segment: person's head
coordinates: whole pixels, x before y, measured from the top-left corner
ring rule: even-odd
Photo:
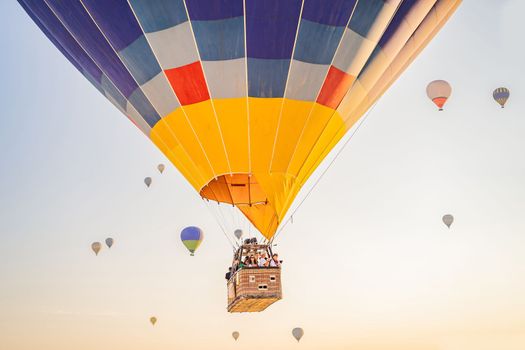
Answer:
[[[244,263],[249,262],[250,258],[249,256],[246,256],[244,261],[246,262]]]
[[[255,262],[256,260],[255,256],[252,255],[250,258],[250,262]]]
[[[267,254],[266,251],[264,251],[261,253],[261,257],[263,258],[267,258]]]

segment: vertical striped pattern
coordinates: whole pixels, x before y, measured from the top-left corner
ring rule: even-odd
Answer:
[[[203,197],[236,205],[267,238],[271,238],[305,181],[344,134],[396,79],[433,37],[460,4],[459,0],[110,0],[17,0],[47,37],[85,77],[159,147]],[[501,103],[505,97],[500,90],[494,96]]]

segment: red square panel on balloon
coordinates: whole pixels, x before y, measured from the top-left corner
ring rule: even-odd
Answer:
[[[345,95],[348,90],[352,85],[355,79],[356,78],[340,70],[333,66],[331,66],[328,73],[325,81],[320,92],[318,97],[317,102],[321,104],[331,108],[336,109]]]
[[[204,75],[200,61],[199,61],[183,66],[171,69],[165,70],[166,75],[169,81],[181,104],[182,105],[187,105],[207,100],[210,98]]]

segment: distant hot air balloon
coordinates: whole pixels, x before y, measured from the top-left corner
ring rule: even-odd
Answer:
[[[240,335],[238,331],[234,331],[232,334],[232,336],[235,340],[236,341],[238,340],[239,336]]]
[[[203,238],[203,231],[197,227],[191,226],[183,229],[181,233],[181,239],[183,243],[190,252],[190,255],[193,256],[195,252],[202,242]]]
[[[443,216],[442,220],[445,225],[446,225],[449,229],[452,224],[454,220],[454,218],[451,214],[447,214]]]
[[[239,240],[243,235],[243,231],[240,229],[236,229],[234,232],[235,237]]]
[[[157,168],[160,173],[162,174],[165,169],[165,165],[163,164],[158,164]]]
[[[157,322],[157,318],[153,316],[154,317],[150,317],[150,323],[154,326],[156,323]]]
[[[398,0],[325,1],[277,0],[252,1],[156,0],[85,0],[79,1],[17,0],[50,40],[81,73],[155,144],[183,175],[200,196],[209,200],[236,206],[267,240],[273,238],[303,186],[334,147],[388,89],[433,38],[460,4],[461,0],[406,1]]]
[[[106,238],[105,242],[109,249],[110,248],[111,248],[114,242],[113,238],[109,237],[107,238]]]
[[[435,80],[428,84],[426,89],[427,95],[436,105],[441,112],[443,109],[443,107],[449,97],[450,97],[452,89],[449,83],[443,80]]]
[[[146,177],[144,180],[144,182],[148,188],[149,188],[152,182],[152,181],[151,177]]]
[[[302,328],[298,327],[292,330],[292,334],[295,339],[299,342],[303,336],[304,334],[304,332]]]
[[[92,250],[94,251],[97,256],[100,250],[101,250],[102,246],[100,242],[93,242],[91,245]]]
[[[493,91],[493,97],[501,106],[501,108],[504,108],[504,106],[508,99],[510,95],[510,91],[507,88],[503,87],[499,87]]]

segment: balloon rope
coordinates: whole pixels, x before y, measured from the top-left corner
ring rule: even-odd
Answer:
[[[235,244],[231,241],[230,237],[227,235],[226,231],[222,225],[218,216],[211,208],[209,203],[206,199],[205,202],[205,203],[208,210],[209,210],[219,226],[224,235],[227,239],[230,244],[235,251],[236,247]]]
[[[367,119],[369,115],[375,107],[377,103],[377,101],[368,111],[365,115],[361,120],[357,126],[349,136],[348,138],[322,173],[298,205],[291,214],[278,231],[272,238],[269,242],[271,245],[273,242],[284,229],[291,220],[296,213],[312,192],[319,183],[323,177],[334,163],[335,161],[345,148],[357,132]]]

